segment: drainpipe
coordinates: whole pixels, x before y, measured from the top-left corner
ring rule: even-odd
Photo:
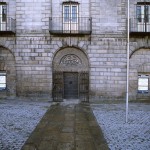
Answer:
[[[130,43],[129,38],[129,29],[130,31],[129,27],[129,23],[130,19],[129,20],[130,15],[128,14],[130,14],[129,9],[129,0],[128,1],[128,11],[127,15],[128,13],[127,24],[127,74],[126,89],[126,124],[128,121],[128,108],[129,94],[129,41]]]

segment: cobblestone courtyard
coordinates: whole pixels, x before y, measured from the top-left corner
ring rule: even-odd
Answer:
[[[122,104],[97,104],[92,105],[93,111],[96,118],[103,131],[104,135],[111,150],[148,150],[150,147],[150,105],[145,103],[129,103],[128,123],[125,123],[125,103],[120,103]]]
[[[30,134],[38,123],[50,105],[47,101],[41,102],[33,100],[34,101],[27,100],[23,100],[20,99],[16,100],[0,100],[0,145],[0,150],[20,150],[20,149],[29,136]]]
[[[111,150],[148,150],[150,146],[150,109],[149,104],[143,103],[129,103],[129,119],[127,125],[125,122],[125,103],[119,103],[117,104],[91,104],[91,107],[96,118],[103,131],[105,137]],[[0,99],[0,121],[1,119],[0,128],[0,150],[20,150],[24,143],[27,139],[49,107],[50,107],[51,103],[47,101],[29,100],[20,99],[12,100],[4,100]]]

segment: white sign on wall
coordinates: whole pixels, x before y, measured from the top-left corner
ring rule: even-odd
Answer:
[[[139,75],[138,82],[138,90],[141,91],[148,91],[149,83],[149,76],[147,75]]]

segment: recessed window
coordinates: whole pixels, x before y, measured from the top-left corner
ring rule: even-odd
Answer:
[[[64,22],[69,22],[69,15],[70,17],[69,10],[69,6],[64,6],[64,11],[63,16],[64,14],[63,19],[64,17]]]
[[[138,78],[138,93],[148,93],[149,87],[149,76],[147,75],[139,75]]]
[[[63,14],[64,22],[71,22],[69,23],[74,22],[75,24],[78,20],[77,21],[78,15],[78,5],[74,5],[76,4],[72,5],[71,4],[69,5],[63,5]]]
[[[73,31],[77,31],[78,29],[78,3],[76,2],[64,2],[63,5],[63,31],[68,32]]]
[[[141,6],[139,6],[137,5],[136,9],[136,13],[137,17],[136,17],[139,23],[140,21],[141,23],[141,17],[142,19],[141,14]]]
[[[2,2],[0,2],[0,30],[6,30],[7,14],[7,7],[6,3]]]
[[[137,2],[136,11],[136,16],[137,22],[138,24],[137,23],[138,27],[138,31],[143,32],[150,32],[150,3],[140,2],[138,4]]]
[[[138,5],[137,6],[137,18],[139,22],[149,22],[149,12],[150,6],[146,5],[145,6],[141,5],[142,6]]]
[[[3,22],[6,21],[6,14],[7,16],[6,12],[7,14],[7,9],[6,5],[2,5],[2,20]]]
[[[4,72],[0,72],[0,90],[2,90],[6,89],[6,73]]]

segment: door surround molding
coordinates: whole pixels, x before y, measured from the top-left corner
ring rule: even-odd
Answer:
[[[64,97],[64,90],[65,92],[64,85],[64,73],[71,73],[75,72],[78,73],[78,91],[79,99],[82,101],[88,101],[89,93],[89,63],[86,54],[79,49],[71,47],[70,47],[59,50],[55,55],[53,61],[53,100],[56,101],[63,101]]]

